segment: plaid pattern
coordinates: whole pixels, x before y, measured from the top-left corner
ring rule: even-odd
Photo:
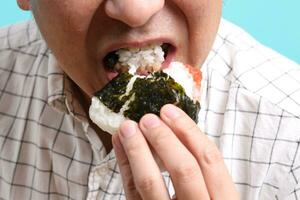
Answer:
[[[114,152],[107,153],[96,133],[89,126],[83,111],[76,99],[72,97],[72,83],[59,68],[54,57],[43,40],[34,22],[29,22],[0,29],[0,199],[39,199],[125,199],[119,171],[116,162]],[[258,43],[242,30],[223,19],[214,46],[202,68],[203,74],[200,119],[199,126],[219,147],[242,199],[300,199],[300,158],[299,154],[300,116],[300,70],[299,66]],[[174,192],[169,176],[166,172],[164,177],[170,192]]]

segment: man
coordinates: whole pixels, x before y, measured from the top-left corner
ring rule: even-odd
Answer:
[[[0,199],[7,199],[203,199],[299,199],[298,180],[300,175],[298,154],[300,125],[300,70],[296,64],[262,46],[241,30],[221,18],[221,0],[212,1],[198,0],[142,0],[95,0],[91,1],[57,0],[17,0],[22,9],[32,11],[35,21],[9,27],[0,31],[0,117],[1,130],[0,149]],[[159,118],[150,114],[144,116],[138,124],[132,121],[125,121],[113,138],[90,121],[88,111],[91,96],[109,81],[107,69],[103,64],[103,59],[109,52],[125,47],[142,47],[154,43],[170,43],[177,51],[169,58],[201,68],[203,74],[199,128],[179,109],[169,104],[163,107]],[[161,175],[151,151],[159,156],[169,173]]]

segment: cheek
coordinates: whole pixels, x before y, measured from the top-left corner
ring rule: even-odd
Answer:
[[[62,0],[33,0],[31,3],[32,11],[40,28],[42,29],[41,31],[46,33],[51,32],[60,35],[66,35],[66,39],[71,35],[67,34],[71,32],[74,37],[78,34],[84,34],[87,30],[90,24],[92,18],[94,14],[103,0]]]
[[[69,0],[71,1],[67,1],[64,12],[66,13],[67,21],[67,26],[72,29],[72,32],[78,33],[87,32],[88,28],[89,28],[91,21],[93,17],[103,0],[91,0],[85,1],[87,0]]]
[[[98,88],[103,84],[99,78],[103,73],[102,68],[97,68],[96,62],[90,56],[86,44],[87,37],[92,19],[97,10],[101,6],[102,0],[32,0],[32,11],[41,32],[49,47],[57,59],[60,66],[68,75],[75,82],[86,92],[90,94],[95,91],[94,87]]]
[[[180,0],[174,0],[181,9],[185,16],[187,20],[188,26],[189,41],[188,52],[190,64],[197,66],[201,65],[204,61],[208,54],[215,38],[221,16],[222,0],[188,0],[184,1]]]

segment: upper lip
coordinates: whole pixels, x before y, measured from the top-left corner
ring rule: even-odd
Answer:
[[[160,44],[167,43],[172,45],[176,50],[176,45],[174,41],[168,38],[156,38],[154,39],[149,39],[140,41],[136,40],[132,41],[123,41],[115,43],[111,43],[113,44],[107,46],[103,52],[101,60],[103,60],[106,55],[111,52],[116,51],[123,48],[139,48],[144,47],[151,44]]]

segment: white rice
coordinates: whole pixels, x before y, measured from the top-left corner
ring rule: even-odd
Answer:
[[[116,133],[117,130],[121,123],[126,120],[126,119],[123,114],[124,113],[116,113],[109,109],[100,101],[98,97],[94,97],[93,96],[91,105],[89,109],[89,115],[92,121],[102,129],[102,130],[112,134]]]
[[[135,48],[121,49],[115,53],[119,56],[119,61],[120,65],[125,66],[129,68],[129,73],[134,74],[135,74],[138,68],[155,67],[159,69],[164,60],[164,53],[160,44],[155,44],[157,45],[150,45],[146,47],[139,49],[140,48]]]
[[[196,88],[196,84],[194,81],[193,77],[189,72],[189,71],[185,66],[185,65],[179,62],[173,62],[169,65],[170,66],[162,71],[164,72],[174,79],[174,80],[184,88],[186,94],[189,98],[194,99],[193,97],[194,91]]]

